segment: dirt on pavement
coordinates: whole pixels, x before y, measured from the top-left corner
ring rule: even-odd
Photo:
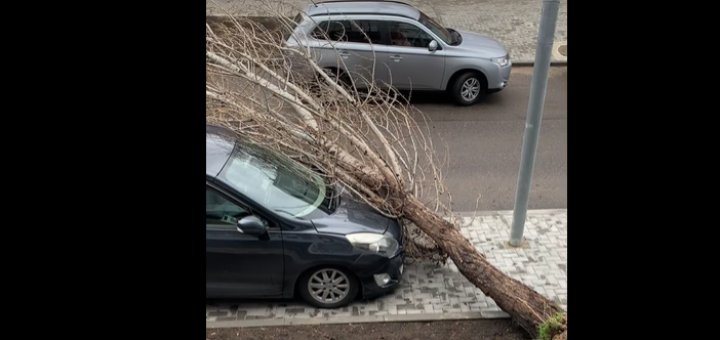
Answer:
[[[523,330],[509,319],[478,319],[474,320],[460,320],[417,322],[379,322],[373,323],[337,324],[286,326],[206,329],[206,340],[244,340],[277,339],[310,340],[404,340],[441,339],[445,340],[468,339],[511,340],[522,340],[531,339]]]

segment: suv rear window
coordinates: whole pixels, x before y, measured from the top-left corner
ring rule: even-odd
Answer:
[[[381,33],[383,22],[372,20],[360,20],[356,21],[344,20],[339,21],[326,21],[319,23],[317,27],[313,30],[312,35],[316,39],[337,41],[380,44],[382,42]]]

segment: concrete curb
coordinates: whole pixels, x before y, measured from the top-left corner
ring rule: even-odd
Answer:
[[[499,210],[497,211],[463,211],[453,212],[456,216],[465,217],[479,216],[498,215],[512,215],[514,210]],[[567,208],[558,208],[556,209],[536,209],[527,211],[527,215],[541,214],[562,213],[567,213]]]
[[[513,61],[513,65],[512,66],[526,67],[530,67],[534,66],[534,61]],[[567,61],[552,61],[550,66],[567,66]]]
[[[507,313],[500,311],[488,311],[486,312],[468,312],[454,313],[432,314],[379,315],[373,316],[339,317],[325,318],[299,319],[290,320],[284,319],[258,319],[206,322],[206,328],[225,328],[248,327],[280,326],[301,325],[332,324],[360,323],[383,322],[433,321],[442,320],[492,319],[511,318]]]

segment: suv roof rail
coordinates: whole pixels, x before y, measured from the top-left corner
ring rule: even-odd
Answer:
[[[334,3],[347,2],[384,2],[401,4],[413,7],[409,4],[401,1],[393,0],[329,0],[327,1],[321,1],[317,2],[313,1],[314,4]]]
[[[307,13],[312,17],[318,16],[333,15],[341,14],[362,15],[382,15],[403,17],[411,19],[418,19],[412,16],[405,13],[380,13],[373,11],[362,11],[347,13],[342,9],[328,9],[324,11],[311,14]],[[412,9],[417,10],[416,8],[409,4],[400,1],[392,0],[385,1],[381,0],[330,0],[326,1],[314,3],[316,8],[320,4],[345,3],[373,2],[378,3],[388,3],[399,4],[407,6]]]

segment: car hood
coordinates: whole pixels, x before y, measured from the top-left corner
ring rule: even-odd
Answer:
[[[507,54],[507,51],[503,45],[495,39],[476,33],[464,31],[458,31],[462,37],[462,42],[458,47],[465,49],[482,51],[482,52],[495,57],[501,57]]]
[[[376,211],[366,203],[359,199],[354,197],[347,192],[343,190],[340,199],[340,204],[334,212],[324,217],[316,218],[311,220],[318,232],[323,233],[346,234],[362,232],[384,233],[387,229],[392,220]]]

